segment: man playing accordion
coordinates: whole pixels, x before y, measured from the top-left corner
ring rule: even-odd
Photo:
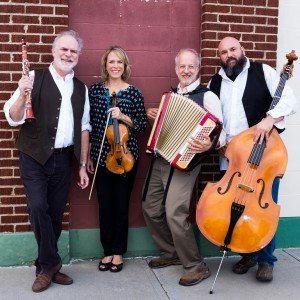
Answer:
[[[188,221],[190,203],[196,179],[200,171],[201,166],[200,162],[188,171],[177,170],[166,160],[160,156],[155,156],[152,161],[148,176],[145,183],[143,203],[142,204],[145,221],[160,252],[160,257],[151,260],[148,265],[152,268],[161,268],[169,266],[183,264],[184,273],[178,283],[185,286],[191,286],[210,276],[210,272],[199,253],[193,230],[193,225]],[[179,80],[179,84],[175,92],[185,96],[196,102],[217,118],[222,124],[222,114],[220,102],[216,95],[200,84],[200,81],[198,77],[200,65],[200,55],[193,49],[181,49],[175,58],[175,71]],[[188,140],[188,147],[189,151],[195,154],[206,153],[214,146],[210,136],[206,135],[199,139],[192,137]],[[150,123],[153,124],[158,112],[158,108],[149,108],[147,111],[147,117]],[[225,143],[225,132],[222,130],[218,141],[215,143],[217,148],[222,147]],[[186,119],[191,118],[187,114]]]

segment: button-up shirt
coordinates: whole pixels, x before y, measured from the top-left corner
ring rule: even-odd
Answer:
[[[223,117],[227,143],[236,135],[249,128],[242,100],[245,89],[248,76],[248,70],[250,66],[250,62],[248,58],[242,72],[237,77],[234,81],[228,78],[222,67],[218,74],[222,77],[222,81],[220,93],[220,99],[222,107]],[[297,109],[297,101],[291,89],[286,84],[285,86],[280,100],[276,107],[266,113],[275,118],[283,116],[285,117],[295,113]],[[280,78],[274,69],[269,66],[270,65],[263,64],[263,70],[266,83],[272,97],[274,96],[279,83]],[[228,166],[228,162],[226,158],[222,157],[220,160],[220,166],[221,170],[226,170]],[[277,128],[281,129],[285,127],[285,119],[274,124]]]
[[[73,145],[74,133],[74,126],[73,111],[71,101],[71,97],[73,93],[74,87],[73,81],[74,73],[73,71],[64,78],[63,78],[57,73],[52,64],[49,66],[49,70],[52,76],[54,81],[58,88],[61,94],[62,98],[59,116],[57,131],[55,139],[55,148],[61,148]],[[25,111],[23,117],[19,122],[14,122],[11,118],[9,112],[10,108],[17,100],[20,94],[20,89],[18,88],[14,93],[10,99],[5,103],[4,107],[4,111],[6,118],[11,126],[17,126],[23,124],[25,121]],[[88,96],[88,91],[86,87],[85,105],[84,108],[84,113],[82,119],[82,131],[86,130],[91,131],[90,120],[89,112],[90,108]],[[34,79],[34,71],[31,71],[29,75]]]

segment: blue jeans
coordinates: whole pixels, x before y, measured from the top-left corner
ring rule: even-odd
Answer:
[[[268,264],[274,267],[274,262],[278,260],[277,259],[273,254],[273,253],[275,249],[275,234],[269,244],[262,249],[256,252],[252,253],[245,254],[241,254],[242,257],[245,257],[250,258],[257,261],[259,265],[260,264]],[[272,186],[272,196],[275,203],[279,202],[278,201],[278,194],[280,179],[276,178]]]

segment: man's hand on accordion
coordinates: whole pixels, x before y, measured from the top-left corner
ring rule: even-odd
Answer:
[[[148,120],[151,125],[153,125],[155,119],[158,112],[158,108],[148,108],[146,111],[146,115]]]
[[[201,153],[206,151],[210,149],[212,145],[212,143],[208,135],[203,135],[203,140],[199,140],[193,137],[191,137],[188,141],[189,144],[188,149],[191,150],[192,154]]]

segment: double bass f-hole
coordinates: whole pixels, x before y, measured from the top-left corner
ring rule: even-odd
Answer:
[[[110,151],[107,156],[106,165],[107,169],[113,173],[118,174],[123,174],[129,172],[133,168],[135,161],[133,156],[131,152],[127,148],[126,142],[128,141],[129,137],[129,131],[126,125],[120,124],[116,118],[113,118],[113,124],[108,127],[106,134],[107,139],[110,145]],[[117,97],[114,91],[111,96],[111,101],[112,107],[115,107],[117,103]]]

